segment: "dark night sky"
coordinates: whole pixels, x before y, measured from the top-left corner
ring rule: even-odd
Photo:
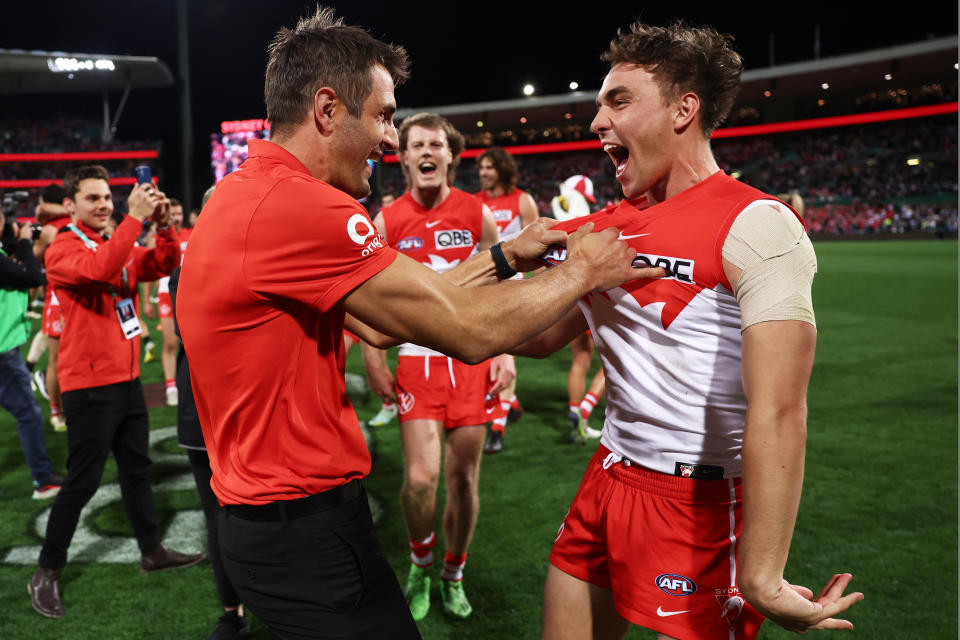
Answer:
[[[675,18],[713,26],[734,35],[747,69],[769,66],[770,33],[775,39],[775,62],[779,64],[813,58],[815,27],[819,24],[821,57],[957,34],[957,4],[953,2],[906,2],[889,9],[857,9],[854,3],[790,3],[793,13],[765,4],[737,3],[735,12],[729,3],[662,3],[646,6],[637,2],[585,3],[579,13],[560,9],[558,3],[490,2],[353,2],[335,3],[347,22],[367,27],[375,36],[404,45],[412,58],[413,77],[397,94],[400,107],[428,106],[519,97],[522,83],[533,82],[539,94],[563,93],[573,79],[585,90],[598,89],[605,67],[598,57],[618,28],[638,17],[651,24],[664,24]],[[312,10],[313,4],[303,0],[187,0],[196,162],[202,166],[208,153],[207,138],[223,120],[263,117],[262,87],[266,45],[280,26],[293,26],[298,17]],[[175,0],[96,0],[88,3],[42,2],[7,2],[0,18],[0,47],[112,54],[159,56],[178,75]],[[166,158],[179,157],[177,89],[133,91],[119,126],[120,138],[159,137],[167,141]],[[76,108],[99,118],[99,96],[79,94],[51,101],[65,110]],[[33,100],[2,97],[14,112]]]

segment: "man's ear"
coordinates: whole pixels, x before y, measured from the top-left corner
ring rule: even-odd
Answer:
[[[677,104],[674,119],[674,127],[675,131],[680,132],[688,127],[698,116],[701,104],[698,94],[689,92],[682,95]]]
[[[69,198],[64,198],[62,202],[63,207],[64,207],[69,215],[73,215],[74,211],[74,201]]]
[[[335,115],[339,109],[343,108],[342,104],[333,88],[325,86],[317,90],[314,97],[314,121],[318,131],[324,136],[331,135],[333,131]]]

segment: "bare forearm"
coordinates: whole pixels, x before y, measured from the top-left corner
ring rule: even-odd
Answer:
[[[378,350],[382,350],[399,344],[404,341],[382,333],[374,329],[348,313],[345,317],[344,328],[358,336],[361,340],[361,344],[370,345]]]
[[[772,596],[780,587],[794,529],[802,491],[806,434],[804,409],[797,408],[789,411],[771,412],[751,411],[748,415],[743,451],[743,533],[739,550],[740,586],[748,600]]]
[[[453,314],[457,329],[442,334],[445,344],[432,345],[421,343],[443,351],[450,348],[467,350],[456,357],[469,362],[478,362],[497,354],[506,352],[519,343],[547,329],[570,310],[582,296],[589,292],[581,277],[555,270],[539,277],[535,281],[509,281],[494,285],[471,288],[458,312]]]
[[[481,251],[481,252],[443,274],[444,279],[457,286],[467,288],[499,283],[499,278],[496,267],[489,250]]]
[[[430,293],[414,299],[410,291],[400,290],[387,286],[378,289],[380,273],[365,284],[364,289],[371,285],[374,295],[352,295],[344,302],[348,311],[378,331],[446,353],[466,362],[478,362],[508,350],[517,343],[545,329],[571,308],[578,299],[590,290],[587,277],[578,271],[579,266],[569,262],[531,281],[511,281],[489,286],[477,286],[469,289],[455,286],[436,275],[433,283],[420,281]]]

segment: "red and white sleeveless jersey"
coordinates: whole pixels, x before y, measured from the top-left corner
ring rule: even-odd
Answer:
[[[579,303],[595,339],[607,378],[607,410],[601,443],[637,464],[662,473],[688,475],[696,464],[722,468],[723,477],[739,477],[746,402],[741,379],[741,311],[723,270],[721,252],[730,226],[740,213],[753,204],[781,202],[720,172],[668,200],[641,210],[624,200],[618,207],[558,224],[555,228],[571,231],[592,220],[597,231],[613,225],[638,253],[635,266],[663,266],[669,275],[661,279],[639,279],[607,292],[589,294]],[[544,255],[544,261],[555,264],[566,257],[563,249],[553,249]],[[719,468],[707,470],[719,477]]]
[[[482,203],[471,194],[452,187],[450,193],[442,203],[428,210],[414,200],[408,191],[381,212],[388,245],[425,265],[438,273],[442,273],[456,266],[474,254],[482,235]],[[400,355],[441,355],[435,351],[407,343],[400,347]]]
[[[184,253],[187,247],[189,237],[192,232],[192,228],[182,227],[178,233],[178,243],[181,253],[180,266],[183,262]],[[158,294],[163,293],[169,293],[169,276],[165,276],[158,281]]]
[[[492,197],[482,190],[476,194],[483,204],[487,205],[490,209],[496,222],[500,241],[506,241],[518,235],[522,230],[522,222],[520,214],[520,199],[526,192],[515,188],[509,192],[497,197]]]

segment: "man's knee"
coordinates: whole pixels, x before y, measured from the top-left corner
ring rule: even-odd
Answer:
[[[452,497],[463,498],[467,498],[476,494],[478,489],[478,478],[475,465],[461,466],[447,471],[446,486],[447,494]]]
[[[425,500],[435,497],[439,480],[439,476],[437,471],[432,469],[415,466],[407,469],[403,490],[406,495],[416,500]]]

